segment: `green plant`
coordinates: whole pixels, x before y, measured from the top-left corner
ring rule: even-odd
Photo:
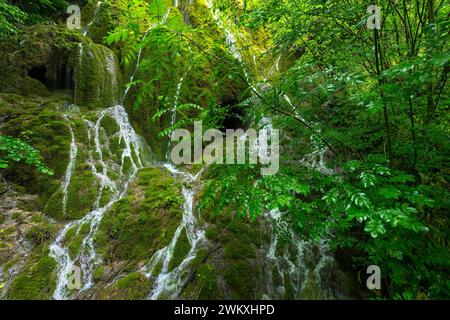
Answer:
[[[41,174],[53,175],[53,172],[42,164],[40,157],[39,151],[35,149],[28,144],[18,139],[8,136],[0,135],[0,149],[1,153],[0,164],[0,169],[4,169],[10,167],[11,161],[18,162],[24,161],[27,165],[34,166]]]

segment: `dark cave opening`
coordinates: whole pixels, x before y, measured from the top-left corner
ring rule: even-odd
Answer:
[[[228,98],[222,100],[222,105],[226,107],[228,111],[221,124],[224,132],[227,129],[244,129],[245,125],[244,121],[245,111],[239,104],[238,100],[234,98]]]
[[[47,66],[43,65],[39,66],[35,66],[30,69],[28,73],[29,77],[37,80],[44,84],[49,90],[73,90],[75,87],[74,78],[74,68],[65,63],[58,63],[53,65]]]
[[[74,87],[73,74],[73,68],[65,63],[61,63],[54,64],[50,69],[48,76],[47,83],[47,87],[51,90],[66,89],[73,90],[75,86]]]
[[[46,85],[47,83],[47,75],[46,77],[47,72],[47,68],[44,66],[35,66],[30,69],[28,73],[29,77],[30,77],[39,81],[43,84]]]

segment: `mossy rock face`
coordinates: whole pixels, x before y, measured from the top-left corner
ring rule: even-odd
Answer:
[[[181,192],[181,184],[171,176],[169,172],[162,168],[155,167],[141,170],[136,179],[129,187],[128,195],[118,202],[105,214],[100,225],[96,240],[97,251],[102,255],[106,263],[115,259],[126,260],[130,269],[138,264],[146,261],[155,252],[168,244],[180,222],[182,217],[181,207],[182,203]]]
[[[259,221],[241,217],[236,217],[232,210],[228,209],[219,215],[215,215],[210,211],[204,209],[201,213],[207,225],[205,234],[209,241],[209,249],[199,251],[196,258],[197,266],[193,262],[194,278],[187,285],[182,297],[188,299],[260,299],[264,294],[261,280],[264,276],[264,271],[261,262],[261,249],[266,243],[266,232]],[[202,193],[197,196],[201,199]]]
[[[188,239],[186,232],[183,230],[175,246],[174,252],[168,268],[168,272],[172,271],[175,268],[181,264],[186,256],[189,252],[191,248]]]
[[[61,113],[56,110],[56,106],[63,106],[68,103],[65,96],[53,96],[46,98],[32,96],[26,97],[18,95],[6,94],[0,94],[0,117],[4,119],[4,123],[2,129],[2,134],[8,135],[19,138],[31,145],[40,151],[44,164],[54,172],[54,176],[47,176],[39,174],[33,167],[20,163],[9,169],[13,181],[18,184],[25,187],[27,192],[42,195],[42,200],[47,201],[59,186],[59,180],[64,174],[69,156],[70,142],[70,133],[66,121]]]
[[[82,20],[83,32],[87,32],[87,36],[97,43],[102,43],[104,38],[108,33],[108,32],[114,28],[114,20],[113,16],[114,12],[111,12],[111,4],[103,0],[99,6],[95,2],[87,5],[82,8]]]
[[[47,223],[37,226],[32,226],[30,230],[26,233],[25,237],[29,242],[35,246],[50,242],[54,237],[56,234],[56,226],[49,223]]]
[[[97,195],[97,181],[94,175],[90,169],[83,165],[80,165],[75,171],[68,189],[68,193],[66,213],[66,217],[71,220],[76,220],[82,218],[87,213],[91,211]]]
[[[75,97],[74,102],[78,105],[86,106],[91,109],[112,107],[118,103],[120,99],[121,81],[122,83],[119,64],[116,55],[108,48],[104,46],[87,42],[78,45],[76,55],[77,59],[75,73]]]
[[[48,90],[66,90],[70,102],[91,109],[110,107],[118,103],[121,96],[122,78],[118,60],[113,51],[102,45],[93,43],[91,39],[82,36],[79,31],[70,30],[64,25],[51,25],[43,24],[34,26],[31,30],[25,29],[22,35],[23,40],[19,43],[12,40],[6,41],[0,45],[0,55],[11,58],[0,61],[0,92],[5,92],[30,95],[35,94],[42,96],[49,96]]]
[[[133,272],[119,279],[114,285],[107,287],[99,293],[98,298],[105,300],[142,300],[148,297],[150,286],[152,282],[139,272]]]
[[[44,164],[54,172],[54,176],[40,175],[36,169],[25,164],[20,163],[9,169],[13,182],[25,188],[24,192],[36,194],[40,196],[38,203],[41,210],[45,211],[49,216],[58,220],[72,220],[81,218],[92,209],[93,204],[97,195],[98,183],[92,172],[91,168],[86,162],[88,155],[88,143],[87,128],[80,114],[70,114],[68,121],[65,117],[63,111],[67,109],[69,103],[65,95],[51,95],[45,98],[33,96],[23,96],[11,94],[0,94],[0,115],[4,120],[2,133],[20,138],[39,150]],[[69,123],[73,130],[78,150],[76,157],[75,169],[68,188],[66,213],[63,209],[63,191],[61,187],[61,182],[66,172],[69,159],[71,136],[69,128]]]
[[[35,25],[31,27],[26,27],[20,37],[21,41],[15,38],[4,41],[0,44],[0,55],[10,59],[1,59],[0,64],[0,92],[4,92],[26,94],[38,94],[42,96],[48,95],[46,87],[52,87],[52,89],[71,89],[72,86],[70,76],[75,66],[72,62],[71,58],[78,43],[86,41],[78,31],[70,30],[64,25],[43,24]],[[37,80],[33,79],[29,76],[35,77]]]
[[[44,255],[39,258],[32,257],[25,267],[14,279],[9,289],[7,298],[14,300],[46,300],[51,299],[56,286],[56,276],[54,272],[56,267],[56,261],[52,258]]]
[[[201,33],[191,32],[190,36],[195,43],[202,44],[202,51],[195,46],[187,47],[174,38],[166,37],[163,32],[154,31],[154,35],[147,38],[146,45],[142,50],[141,61],[145,61],[136,70],[136,64],[132,63],[125,67],[124,74],[127,80],[133,75],[135,84],[129,91],[124,102],[130,116],[139,134],[143,136],[154,152],[158,160],[164,160],[167,152],[168,141],[167,137],[161,137],[159,133],[170,126],[172,114],[168,112],[159,117],[157,121],[152,120],[155,113],[170,106],[192,103],[205,109],[221,106],[232,108],[248,98],[247,84],[237,75],[237,71],[243,72],[241,64],[232,57],[225,45],[225,39],[223,31],[216,28],[205,1],[196,1],[192,3],[185,1],[180,2],[179,8],[174,8],[172,0],[159,0],[150,2],[149,9],[149,19],[153,22],[160,21],[162,16],[166,13],[168,8],[172,6],[166,24],[170,30],[185,30],[203,24]],[[195,116],[200,111],[196,108],[182,111],[189,116]],[[189,25],[185,26],[185,18],[180,11],[184,12],[189,11]],[[221,56],[225,62],[221,63],[214,59],[210,59],[211,56]],[[207,23],[209,28],[203,28]]]

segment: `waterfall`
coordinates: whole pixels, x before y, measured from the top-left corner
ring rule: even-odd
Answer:
[[[183,209],[183,218],[168,246],[157,251],[150,260],[149,266],[146,275],[149,279],[151,277],[155,279],[155,283],[153,288],[148,297],[150,300],[155,300],[164,295],[165,298],[177,298],[190,275],[190,265],[196,256],[200,247],[206,244],[205,232],[199,226],[197,219],[194,214],[194,193],[193,189],[185,186],[194,184],[201,172],[194,176],[188,173],[180,171],[170,164],[165,164],[164,167],[172,173],[176,177],[181,177],[183,180],[183,187],[182,192],[184,200]],[[176,267],[169,272],[169,265],[172,260],[176,245],[183,231],[185,231],[190,245],[190,250],[182,262]],[[162,268],[158,275],[153,274],[156,268],[161,263]]]
[[[96,123],[85,121],[88,130],[89,146],[89,157],[88,161],[94,175],[100,182],[100,187],[92,210],[81,219],[69,223],[62,229],[54,242],[50,245],[50,254],[57,262],[58,277],[57,284],[53,297],[55,299],[66,299],[70,297],[70,292],[67,287],[75,266],[80,267],[83,283],[82,291],[88,289],[92,286],[92,272],[100,260],[95,251],[94,240],[103,215],[118,201],[123,198],[127,191],[129,183],[134,179],[139,169],[143,168],[142,155],[144,143],[131,126],[126,111],[122,106],[118,105],[101,112]],[[107,143],[102,143],[100,137],[101,121],[106,115],[110,116],[119,127],[118,138],[123,147],[121,151],[121,163],[109,163],[103,159],[103,149],[107,148]],[[77,228],[75,233],[79,234],[82,225],[89,225],[89,232],[84,236],[80,250],[75,258],[71,259],[68,248],[63,246],[65,238],[70,228]],[[101,206],[100,202],[106,187],[111,193],[109,200],[105,205]],[[108,176],[109,169],[119,173],[118,181],[112,181]],[[126,158],[131,164],[131,168],[128,172],[124,170],[124,162]],[[103,168],[101,174],[97,171],[96,164]],[[95,151],[98,156],[97,163],[92,155]]]
[[[98,190],[90,211],[81,219],[68,223],[63,227],[50,247],[50,256],[57,261],[57,284],[53,295],[53,299],[68,299],[93,286],[93,272],[102,260],[97,254],[93,243],[104,214],[118,201],[124,197],[131,182],[145,165],[144,152],[147,147],[142,138],[137,135],[130,122],[126,111],[123,106],[117,105],[99,112],[95,121],[84,119],[88,141],[86,161],[96,179]],[[325,242],[317,244],[300,239],[278,210],[273,210],[266,218],[270,225],[271,242],[263,256],[267,278],[265,283],[266,293],[262,298],[267,299],[279,299],[284,297],[290,285],[296,298],[300,298],[307,288],[320,287],[321,273],[332,261]],[[144,271],[145,276],[154,280],[153,288],[149,288],[148,299],[178,298],[191,275],[192,263],[201,248],[205,247],[208,242],[194,208],[195,185],[201,173],[194,175],[176,168],[171,163],[162,164],[173,176],[182,180],[182,193],[183,197],[182,218],[169,244],[152,255]],[[245,62],[241,54],[234,34],[209,0],[208,4],[215,22],[224,33],[230,54],[241,64],[247,79],[249,79]],[[105,131],[102,125],[102,120],[109,116],[118,126],[118,132],[115,136],[119,139],[120,149],[117,162],[108,158],[110,137],[103,137]],[[64,208],[65,213],[67,198],[67,191],[74,169],[77,152],[75,134],[69,124],[72,139],[69,162],[63,182]],[[80,248],[76,254],[71,253],[65,242],[70,229],[79,235],[83,226],[88,226],[88,231],[83,237]],[[180,264],[171,269],[171,265],[177,244],[185,231],[190,248]],[[107,52],[104,58],[104,66],[112,86],[117,87],[116,73],[117,66],[113,52]],[[175,125],[177,108],[186,73],[177,84],[172,112],[171,125]],[[81,287],[70,289],[71,277],[75,268],[79,268],[82,279]],[[159,25],[166,23],[171,11],[170,6],[162,20],[152,25],[144,34],[142,41]],[[91,47],[85,48],[81,42],[79,48],[79,65],[82,65],[84,55],[93,54]],[[144,45],[138,51],[136,64],[129,83],[133,82],[141,62]],[[319,162],[310,165],[325,173],[325,153],[319,154]],[[266,118],[261,122],[266,131],[272,130],[271,118]],[[98,2],[94,17],[85,30],[85,36],[98,14],[102,2]],[[318,298],[326,296],[321,290],[312,290]],[[129,93],[131,86],[126,87],[124,97]],[[289,97],[285,94],[284,99],[291,104]],[[290,240],[288,244],[283,243],[284,237]],[[120,98],[114,93],[114,102]],[[313,263],[307,263],[307,259],[314,259]],[[314,253],[314,247],[318,247],[318,253]],[[174,6],[178,8],[179,2],[175,1]],[[257,148],[265,147],[259,142]],[[305,156],[305,165],[310,162]],[[281,282],[277,283],[276,278],[281,278]],[[278,70],[279,58],[275,68]],[[253,63],[257,64],[255,55]]]
[[[266,293],[261,299],[283,299],[287,291],[286,282],[290,286],[296,299],[304,298],[305,294],[314,299],[322,299],[327,298],[329,289],[322,282],[321,273],[325,268],[333,266],[334,260],[324,239],[318,242],[303,240],[296,234],[289,223],[283,219],[279,210],[275,209],[265,216],[271,230],[271,241],[262,263],[266,271],[265,287]],[[220,15],[218,10],[214,10],[212,0],[207,0],[207,4],[218,27],[224,31],[227,46],[232,56],[242,65],[246,79],[250,82],[246,66],[237,44],[235,36],[226,25]],[[327,150],[314,134],[311,138],[314,149],[312,153],[305,155],[299,163],[327,175],[332,174],[332,170],[326,167],[325,157]],[[262,119],[259,126],[269,134],[273,127],[271,119],[267,117]],[[283,94],[283,98],[294,110],[296,116],[305,121],[293,105],[288,95]],[[254,146],[259,152],[266,147],[266,141],[258,141]],[[279,71],[281,54],[275,62],[273,70]],[[289,245],[283,245],[283,236],[287,239]],[[275,272],[280,281],[275,283]],[[257,87],[252,85],[252,90],[257,91]],[[252,56],[256,67],[256,56]],[[306,260],[311,260],[307,265]],[[316,128],[316,124],[311,124]]]
[[[282,54],[280,54],[277,59],[275,65],[275,69],[278,73],[280,71],[280,67],[279,63],[280,65],[280,59],[281,61]]]
[[[67,121],[71,136],[70,152],[69,161],[65,174],[62,184],[63,198],[63,214],[65,217],[66,212],[68,193],[68,188],[72,177],[74,172],[76,159],[78,150],[73,129],[70,123],[70,119],[68,115],[64,115]]]
[[[95,43],[86,42],[84,43],[78,43],[78,58],[75,75],[75,104],[88,106],[93,103],[97,109],[100,101],[102,107],[109,107],[118,104],[121,94],[119,91],[119,83],[117,75],[120,74],[120,70],[119,63],[113,51],[106,47]]]
[[[94,22],[95,22],[100,11],[101,5],[102,5],[102,1],[98,1],[94,11],[94,14],[92,19],[84,29],[82,34],[85,36],[87,35],[90,29],[90,28]]]
[[[282,299],[286,298],[288,284],[295,299],[326,299],[330,290],[330,285],[322,282],[321,274],[324,269],[334,267],[334,259],[327,244],[326,240],[314,241],[306,241],[300,238],[292,228],[291,224],[286,220],[278,209],[274,209],[265,216],[271,231],[271,242],[267,250],[263,265],[267,276],[266,293],[261,299]],[[298,163],[327,175],[333,174],[332,170],[326,167],[325,155],[327,151],[314,134],[310,137],[314,150],[308,154]],[[270,132],[273,126],[270,118],[266,117],[261,120],[260,126]],[[283,93],[283,98],[293,109],[297,117],[308,123],[298,112],[287,95]],[[264,142],[259,141],[258,148],[264,148]],[[317,127],[315,123],[310,126]],[[279,279],[278,283],[274,279]]]
[[[100,223],[104,215],[114,204],[125,196],[129,184],[135,177],[140,169],[144,168],[144,152],[148,148],[144,140],[138,136],[129,121],[128,115],[122,105],[117,105],[100,112],[96,122],[84,120],[87,130],[88,142],[88,157],[87,162],[99,185],[98,192],[91,211],[81,219],[69,223],[64,226],[50,246],[50,256],[56,260],[57,264],[58,276],[56,288],[53,294],[54,299],[61,300],[70,298],[74,293],[73,288],[69,288],[75,268],[79,268],[82,278],[82,285],[75,289],[80,292],[91,288],[93,284],[92,274],[95,267],[100,261],[100,257],[96,254],[94,242]],[[120,161],[116,163],[104,159],[104,150],[109,151],[109,141],[103,142],[101,138],[102,120],[107,116],[111,117],[119,128],[117,135],[121,146]],[[185,217],[181,226],[187,230],[192,246],[192,256],[196,254],[197,243],[204,238],[203,233],[192,235],[192,218],[189,214],[193,212],[193,192],[184,187],[183,192],[185,200]],[[64,242],[69,231],[74,227],[78,236],[84,224],[89,226],[89,231],[84,237],[78,254],[72,258]],[[111,51],[105,54],[104,63],[105,70],[113,87],[117,86],[116,72],[117,68],[115,58]],[[76,153],[75,136],[71,128],[72,141],[71,156],[66,176],[72,176]],[[144,37],[155,27],[166,22],[170,13],[170,6],[162,20],[148,29]],[[81,66],[85,52],[83,44],[78,44],[79,52],[79,65]],[[102,2],[98,2],[93,19],[86,29],[84,35],[88,32],[89,28],[95,20]],[[139,50],[136,68],[130,81],[132,81],[140,63],[143,47]],[[109,191],[109,199],[106,204],[101,204],[105,189]],[[119,178],[115,180],[110,178],[109,172],[118,174]],[[176,104],[181,89],[182,79],[177,89]],[[66,178],[63,182],[63,186],[68,185],[71,180]],[[124,165],[127,160],[130,164],[130,169],[126,170]],[[125,90],[125,96],[128,91],[129,87]],[[117,101],[115,93],[113,99]],[[91,49],[87,52],[92,55]]]
[[[333,267],[334,261],[326,242],[322,240],[318,242],[302,240],[294,231],[289,223],[283,219],[283,215],[277,208],[265,215],[271,229],[271,241],[266,254],[266,258],[263,263],[267,277],[265,285],[266,292],[261,299],[285,299],[288,291],[287,285],[289,285],[291,294],[288,298],[300,299],[304,298],[317,299],[326,299],[330,290],[329,286],[323,283],[321,273],[328,268]]]

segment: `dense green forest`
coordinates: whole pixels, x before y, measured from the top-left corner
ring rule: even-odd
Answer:
[[[0,0],[0,275],[0,299],[450,299],[449,209],[450,205],[450,147],[449,138],[450,6],[446,0],[78,0]],[[230,129],[254,130],[269,136],[271,166],[277,161],[275,173],[263,174],[269,163],[261,136],[252,143],[250,134],[230,139],[234,148],[242,138],[249,151],[241,164],[229,160],[215,148],[213,163],[194,158],[191,163],[172,163],[176,140],[184,143],[183,157],[208,146],[208,141],[229,141]],[[204,142],[183,140],[182,132],[205,132]],[[382,276],[369,287],[369,269],[373,266]],[[261,161],[251,161],[253,147]]]

